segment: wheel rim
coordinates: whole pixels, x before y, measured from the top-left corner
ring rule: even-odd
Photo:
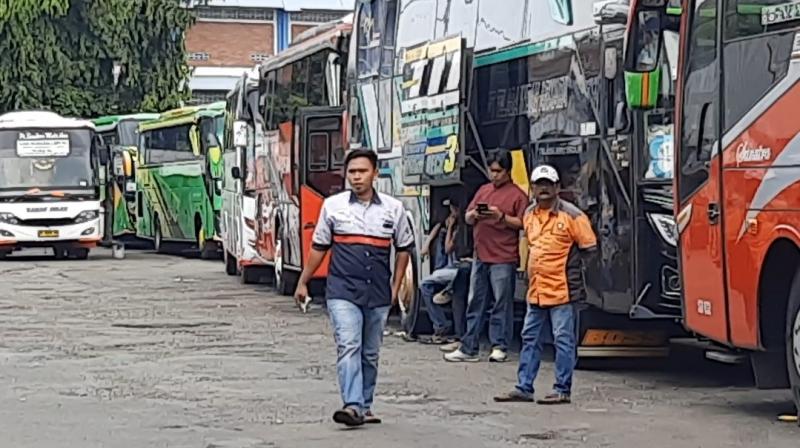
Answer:
[[[800,376],[800,310],[798,310],[796,314],[793,329],[792,328],[793,334],[793,355],[795,367],[797,372],[798,376]]]
[[[205,240],[204,231],[202,228],[199,230],[198,237],[198,243],[200,247],[201,250],[205,244]]]

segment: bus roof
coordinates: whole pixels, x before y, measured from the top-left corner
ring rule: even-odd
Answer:
[[[226,101],[218,101],[218,102],[197,106],[191,106],[179,108],[164,112],[156,119],[143,122],[140,125],[140,131],[146,131],[150,130],[176,126],[195,122],[198,119],[202,117],[217,117],[223,115],[225,111]]]
[[[93,130],[95,129],[94,124],[88,120],[64,117],[56,113],[47,111],[17,111],[0,115],[0,129],[36,128],[43,129],[51,128],[58,129],[72,129],[87,128]]]
[[[103,132],[114,129],[118,123],[125,120],[148,121],[158,119],[160,115],[157,113],[135,113],[137,114],[115,115],[111,115],[98,117],[92,120],[97,129],[98,132]]]
[[[352,33],[353,23],[353,15],[349,14],[341,19],[321,25],[306,31],[299,36],[300,40],[295,41],[289,48],[275,56],[270,58],[263,63],[261,67],[261,73],[269,72],[318,52],[325,49],[329,49],[336,50],[339,39],[344,36]]]

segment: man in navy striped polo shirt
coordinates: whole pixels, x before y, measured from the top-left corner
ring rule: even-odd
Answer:
[[[378,173],[376,152],[368,150],[354,150],[348,154],[345,161],[346,173],[351,189],[328,198],[324,202],[312,240],[312,249],[298,283],[294,298],[299,303],[307,297],[307,283],[330,249],[331,255],[326,291],[327,309],[333,325],[337,349],[337,368],[340,391],[344,407],[334,413],[333,421],[350,426],[357,426],[367,423],[381,423],[371,410],[378,372],[379,351],[382,341],[384,328],[391,305],[395,302],[409,261],[409,250],[414,247],[414,237],[403,205],[397,199],[374,190],[373,183]],[[392,245],[397,253],[393,280],[390,266]]]

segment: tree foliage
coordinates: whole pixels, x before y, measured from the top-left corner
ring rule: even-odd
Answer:
[[[89,117],[112,113],[125,113],[139,111],[160,111],[174,107],[189,96],[186,81],[189,71],[186,61],[184,41],[185,31],[194,21],[191,11],[181,6],[186,2],[178,0],[0,0],[0,113],[20,109],[49,109],[65,115]],[[118,83],[114,83],[114,63],[121,67]]]

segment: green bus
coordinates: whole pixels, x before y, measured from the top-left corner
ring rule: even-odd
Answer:
[[[222,207],[221,185],[223,172],[223,165],[221,152],[224,130],[225,101],[202,106],[181,108],[163,113],[158,119],[142,123],[139,128],[140,136],[136,182],[137,237],[153,241],[156,252],[163,252],[170,246],[191,246],[199,250],[201,257],[207,259],[219,257],[221,244],[219,213]]]
[[[135,178],[137,151],[139,140],[138,128],[141,122],[158,119],[160,114],[152,113],[141,113],[139,114],[102,116],[92,120],[98,133],[102,139],[109,154],[109,179],[104,179],[106,187],[102,192],[102,200],[108,204],[113,210],[112,218],[106,221],[107,229],[115,240],[122,240],[132,243],[136,233],[136,213],[135,208],[136,187]]]

